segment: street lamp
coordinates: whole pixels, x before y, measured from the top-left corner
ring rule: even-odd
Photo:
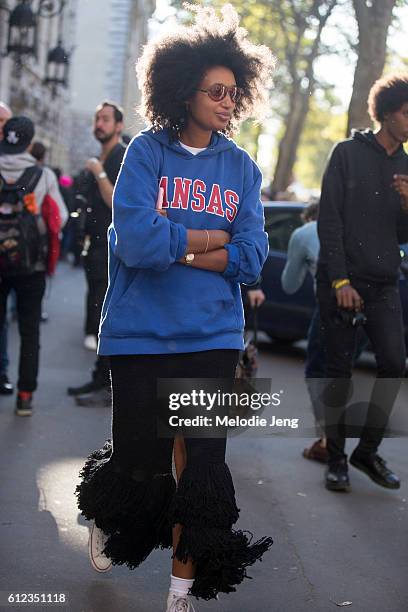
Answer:
[[[48,52],[47,60],[46,73],[44,83],[47,85],[52,85],[53,92],[58,85],[60,85],[67,87],[68,85],[69,55],[68,54],[62,45],[61,39],[59,39],[56,47]]]
[[[37,12],[34,12],[32,6],[34,0],[20,0],[13,10],[1,3],[0,8],[9,13],[8,35],[8,39],[6,55],[12,53],[15,55],[17,63],[21,63],[22,56],[32,56],[37,58],[38,40],[38,22],[39,18],[50,18],[62,14],[67,0],[39,0]]]
[[[15,53],[18,58],[24,55],[30,55],[37,56],[37,22],[36,17],[31,8],[29,0],[23,0],[22,4],[17,5],[10,13],[9,22],[7,50],[7,54],[11,53]]]

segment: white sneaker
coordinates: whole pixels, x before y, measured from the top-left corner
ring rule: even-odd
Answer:
[[[166,612],[196,612],[188,596],[178,595],[174,593],[170,593],[167,602],[167,608]]]
[[[103,553],[108,537],[101,529],[97,528],[93,521],[90,531],[88,543],[88,551],[91,564],[94,569],[99,572],[108,572],[112,567],[112,561]]]
[[[84,339],[84,346],[87,350],[96,351],[97,349],[97,340],[96,336],[92,335],[86,335]]]

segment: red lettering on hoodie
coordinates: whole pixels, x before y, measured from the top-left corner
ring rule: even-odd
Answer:
[[[159,186],[159,187],[163,188],[163,199],[162,208],[167,208],[169,207],[168,198],[168,178],[167,176],[163,176],[160,181]]]
[[[207,204],[206,212],[217,215],[217,216],[224,217],[224,210],[223,212],[221,193],[219,184],[213,184],[213,185],[208,205]]]
[[[185,210],[188,208],[189,198],[192,181],[193,180],[180,177],[174,177],[174,196],[170,206],[172,208],[181,208]]]
[[[192,196],[191,205],[192,210],[196,212],[204,212],[206,202],[205,197],[206,185],[204,181],[196,179],[193,184]]]
[[[224,194],[226,207],[226,210],[225,214],[228,221],[231,222],[235,219],[237,213],[239,201],[239,196],[235,191],[231,190],[226,190]]]

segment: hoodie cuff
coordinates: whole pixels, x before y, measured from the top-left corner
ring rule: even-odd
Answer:
[[[345,268],[340,268],[336,270],[329,270],[328,273],[330,284],[337,280],[349,279],[349,275]]]
[[[187,244],[187,230],[184,225],[178,224],[177,223],[178,233],[178,244],[175,257],[175,261],[177,261],[182,258],[186,254]]]
[[[232,278],[237,276],[239,272],[240,259],[240,255],[239,250],[237,246],[230,244],[224,246],[228,253],[228,262],[227,266],[222,275],[227,278]]]

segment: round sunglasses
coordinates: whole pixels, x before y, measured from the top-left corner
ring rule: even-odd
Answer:
[[[243,95],[243,89],[237,86],[232,86],[228,87],[220,83],[216,83],[205,89],[197,89],[197,91],[207,93],[211,100],[218,102],[224,99],[228,93],[232,102],[237,103]]]

